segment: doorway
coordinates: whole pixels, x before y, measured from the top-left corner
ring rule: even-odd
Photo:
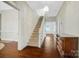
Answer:
[[[4,43],[5,48],[7,44],[13,42],[18,42],[18,11],[14,8],[8,4],[4,2],[0,1],[0,40],[1,38],[0,42],[0,44],[1,42],[0,47],[2,47]]]
[[[56,34],[56,22],[54,21],[51,22],[51,21],[47,22],[45,24],[45,33],[48,34]]]
[[[56,36],[55,38],[56,34],[56,21],[54,20],[50,20],[52,21],[46,21],[44,27],[45,39],[46,42],[48,42],[48,43],[52,41],[53,42],[51,46],[55,48],[56,46]],[[46,45],[47,45],[48,44],[46,44]]]

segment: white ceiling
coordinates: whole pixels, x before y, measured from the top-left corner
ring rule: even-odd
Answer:
[[[0,11],[6,10],[13,9],[12,7],[5,3],[0,1]]]
[[[38,11],[36,10],[42,9],[46,6],[48,6],[49,10],[50,11],[46,14],[49,16],[56,16],[61,7],[63,3],[63,1],[27,1],[27,2],[32,9]]]

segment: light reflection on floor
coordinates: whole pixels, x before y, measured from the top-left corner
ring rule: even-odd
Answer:
[[[45,43],[46,44],[45,46],[49,53],[51,51],[51,49],[56,48],[56,46],[55,43],[57,43],[55,42],[57,40],[55,39],[53,34],[48,34],[48,35],[46,35]],[[50,49],[50,48],[52,48]],[[46,51],[47,52],[47,51]]]

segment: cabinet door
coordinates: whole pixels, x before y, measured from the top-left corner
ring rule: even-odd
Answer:
[[[74,56],[75,55],[75,51],[77,51],[77,46],[78,48],[77,44],[78,46],[77,42],[78,42],[76,38],[72,37],[67,37],[65,38],[64,39],[64,49],[65,55],[70,56]]]

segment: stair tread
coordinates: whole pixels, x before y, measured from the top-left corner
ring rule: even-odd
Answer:
[[[32,34],[28,44],[30,46],[38,46],[39,33],[39,31],[43,17],[40,17],[39,20],[36,25]]]

